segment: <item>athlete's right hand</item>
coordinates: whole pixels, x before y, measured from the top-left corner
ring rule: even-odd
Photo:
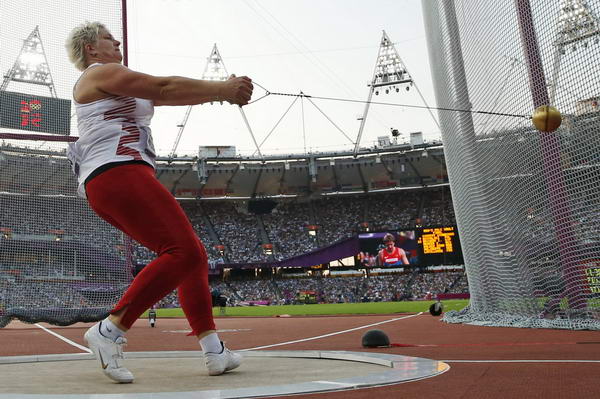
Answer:
[[[251,79],[245,76],[237,77],[235,75],[231,75],[228,80],[224,82],[225,86],[221,93],[223,100],[229,102],[230,104],[245,105],[249,103],[253,91],[253,87]]]

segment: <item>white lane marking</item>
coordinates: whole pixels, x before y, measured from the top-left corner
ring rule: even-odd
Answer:
[[[536,360],[532,359],[530,360],[444,360],[441,362],[454,363],[600,363],[600,360],[580,360],[554,359],[546,360],[540,359]]]
[[[309,341],[341,334],[383,324],[414,317],[421,315],[424,312],[419,312],[419,313],[412,315],[396,318],[366,325],[357,327],[350,329],[345,330],[331,333],[318,336],[312,337],[275,344],[256,347],[252,348],[237,350],[235,351],[246,351],[262,349],[291,344],[296,343]]]
[[[36,326],[52,335],[65,342],[79,349],[91,354],[92,352],[90,349],[84,346],[78,344],[46,328],[41,325],[36,323],[35,326]]]

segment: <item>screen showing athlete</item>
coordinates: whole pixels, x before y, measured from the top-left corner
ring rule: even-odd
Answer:
[[[408,265],[409,263],[406,253],[402,248],[395,246],[395,238],[393,234],[388,233],[384,236],[383,240],[385,247],[379,251],[377,258],[378,265],[386,267],[392,266],[403,265]]]

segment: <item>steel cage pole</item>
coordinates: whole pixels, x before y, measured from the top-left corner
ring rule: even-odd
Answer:
[[[566,281],[566,294],[571,308],[581,309],[586,307],[580,282],[586,277],[580,272],[576,256],[577,244],[572,224],[573,220],[571,212],[565,178],[561,165],[560,148],[559,139],[555,132],[539,132],[542,155],[543,171],[548,192],[553,225],[558,245],[559,258],[563,266],[563,277]],[[529,0],[515,0],[519,28],[525,61],[527,66],[531,93],[534,108],[544,105],[550,105],[550,99],[548,94],[542,61],[534,25],[531,7]],[[550,300],[557,301],[557,297]]]
[[[128,66],[128,45],[127,22],[127,0],[122,0],[122,21],[123,43],[123,65]]]

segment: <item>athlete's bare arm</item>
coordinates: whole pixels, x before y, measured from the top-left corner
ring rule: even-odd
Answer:
[[[409,263],[406,253],[403,249],[400,248],[401,259],[403,264],[408,265]]]
[[[213,101],[226,101],[232,104],[245,105],[250,99],[253,88],[251,81],[248,77],[232,77],[226,81],[212,81],[187,78],[178,76],[160,77],[137,72],[117,63],[109,63],[92,68],[86,72],[78,83],[75,92],[75,98],[77,102],[86,103],[115,95],[127,96],[152,100],[155,105],[193,105]]]
[[[376,261],[376,265],[378,266],[382,266],[384,265],[383,258],[383,253],[384,249],[383,249],[381,250],[380,250],[377,256]]]

